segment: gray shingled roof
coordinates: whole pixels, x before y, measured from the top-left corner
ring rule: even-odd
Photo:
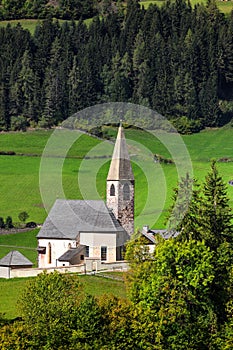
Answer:
[[[72,248],[67,251],[57,259],[60,261],[67,261],[69,262],[84,249],[85,245],[80,245],[76,248]]]
[[[123,127],[120,125],[118,132],[117,138],[115,144],[114,150],[110,167],[108,174],[107,180],[134,180],[134,177],[131,166],[127,146],[126,140],[124,134]]]
[[[179,232],[174,231],[168,231],[164,229],[156,230],[150,230],[150,228],[147,232],[143,232],[142,230],[142,234],[154,244],[156,243],[155,237],[156,235],[160,235],[162,238],[166,239],[173,238],[178,236]]]
[[[18,251],[10,251],[6,256],[1,259],[0,260],[0,266],[26,266],[30,267],[34,264],[23,255]]]
[[[79,232],[92,232],[111,233],[122,232],[124,230],[110,210],[107,207],[104,201],[100,200],[67,200],[57,199],[46,220],[36,238],[66,239],[76,239]]]

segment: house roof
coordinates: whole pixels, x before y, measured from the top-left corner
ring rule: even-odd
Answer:
[[[1,259],[0,260],[0,266],[27,266],[29,267],[33,265],[34,264],[18,251],[12,250],[14,251],[9,252],[6,256]]]
[[[162,238],[167,239],[177,237],[179,234],[179,232],[175,231],[170,231],[163,229],[159,230],[150,230],[148,231],[154,235],[158,235],[159,234]]]
[[[167,239],[177,237],[177,235],[180,233],[175,231],[175,232],[164,230],[166,229],[154,230],[149,229],[147,230],[142,230],[143,237],[144,235],[150,242],[154,244],[156,243],[156,238],[155,240],[156,235],[160,235],[162,238]]]
[[[120,125],[118,131],[117,139],[116,140],[114,149],[111,163],[107,178],[108,182],[110,180],[134,180],[134,177],[132,169],[128,152],[127,145],[122,125]]]
[[[79,232],[104,233],[115,233],[125,231],[116,219],[111,210],[107,208],[105,202],[101,200],[67,200],[57,199],[46,220],[36,238],[66,239],[76,239]]]
[[[74,248],[72,248],[67,251],[57,259],[60,261],[64,261],[69,262],[75,257],[82,252],[82,251],[85,247],[85,245],[79,245],[78,247]]]

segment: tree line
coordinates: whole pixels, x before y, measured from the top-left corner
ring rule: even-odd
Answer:
[[[200,350],[227,350],[233,347],[233,307],[232,303],[233,289],[233,258],[232,254],[233,244],[233,216],[226,193],[226,187],[216,167],[216,163],[212,162],[210,170],[203,183],[199,185],[187,176],[180,183],[174,194],[174,200],[179,202],[171,208],[172,212],[169,222],[169,230],[179,230],[180,235],[166,240],[157,236],[154,253],[150,253],[145,238],[137,234],[127,245],[126,258],[131,266],[126,276],[127,299],[105,295],[98,298],[84,293],[78,275],[62,275],[56,272],[52,274],[44,273],[33,279],[29,280],[18,304],[20,309],[20,319],[10,322],[0,317],[0,345],[2,350],[46,349],[55,350],[95,349],[100,350],[116,349],[155,350],[181,349]],[[193,187],[193,196],[187,195]]]
[[[3,20],[13,19],[34,18],[45,18],[48,16],[64,19],[73,19],[88,18],[92,17],[98,13],[98,5],[100,1],[86,0],[57,0],[53,1],[43,0],[23,0],[19,1],[15,0],[0,0],[0,19]]]
[[[146,11],[138,5],[138,1],[128,0],[126,10],[119,7],[110,11],[101,19],[96,16],[88,27],[81,19],[78,23],[72,21],[61,24],[48,18],[36,27],[34,36],[20,26],[0,28],[0,130],[19,130],[31,126],[50,127],[57,124],[86,107],[105,102],[131,102],[152,108],[173,122],[180,132],[194,132],[206,127],[223,125],[231,120],[233,112],[233,13],[227,17],[220,13],[214,1],[209,0],[206,6],[200,4],[192,8],[189,2],[182,0],[167,2],[160,8],[153,4]]]

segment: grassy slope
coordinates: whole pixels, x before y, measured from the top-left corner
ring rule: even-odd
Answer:
[[[0,156],[0,177],[1,181],[0,200],[0,216],[13,215],[16,219],[20,210],[25,210],[29,212],[31,220],[43,221],[46,214],[42,206],[39,190],[38,176],[40,157],[22,156]],[[183,137],[191,156],[195,175],[198,179],[202,179],[208,170],[211,159],[225,157],[233,158],[233,129],[218,129]],[[67,198],[80,198],[81,194],[77,185],[77,170],[84,173],[88,184],[92,181],[87,174],[96,168],[95,181],[99,193],[104,199],[105,193],[105,181],[110,159],[92,159],[86,160],[81,163],[81,159],[73,158],[67,158],[64,164],[63,175],[63,186]],[[40,155],[51,133],[46,131],[36,131],[29,133],[18,133],[0,134],[0,150]],[[151,206],[147,212],[142,215],[140,213],[147,199],[148,191],[147,177],[145,173],[145,168],[137,165],[136,158],[132,156],[134,172],[136,180],[136,213],[141,215],[137,218],[136,225],[147,224],[156,214],[156,207]],[[17,317],[17,311],[15,307],[17,299],[25,283],[25,279],[17,279],[9,281],[0,280],[0,312],[7,312],[7,317]],[[144,133],[138,130],[126,130],[127,140],[134,139],[139,145],[143,144],[149,152],[161,154],[166,157],[170,156],[167,150],[153,135]],[[124,294],[124,286],[119,282],[115,282],[87,277],[83,277],[87,283],[86,287],[87,292],[99,295],[107,291]],[[26,233],[0,236],[0,245],[36,247],[35,235],[38,231],[34,230]],[[90,149],[94,149],[100,144],[99,140],[83,135],[69,152],[69,156],[84,156]],[[165,212],[171,202],[172,187],[176,185],[177,179],[175,165],[164,165],[162,169],[166,179],[166,197]],[[228,163],[219,163],[218,166],[223,177],[226,182],[233,178],[233,162]],[[24,249],[18,249],[35,263],[36,257],[36,250]],[[154,204],[161,200],[160,185],[158,181]],[[0,258],[13,248],[0,247]],[[228,186],[228,192],[233,208],[233,187]],[[162,227],[165,213],[156,223],[156,227]],[[132,154],[137,151],[137,146],[130,144],[130,150]],[[86,169],[79,168],[81,164],[86,164]]]
[[[12,26],[16,26],[19,24],[21,25],[23,29],[26,29],[33,35],[35,31],[36,26],[40,24],[43,20],[41,19],[18,19],[14,20],[10,20],[0,21],[0,27],[5,27],[9,24]],[[88,27],[92,21],[92,18],[84,20],[84,22]],[[58,21],[61,25],[63,22],[67,22],[64,20],[59,20]],[[77,23],[79,22],[77,21],[76,21]],[[56,20],[55,18],[54,21]]]
[[[0,279],[0,313],[5,313],[5,317],[11,319],[19,316],[17,308],[17,302],[24,289],[26,284],[29,279],[27,278],[16,278],[10,280]],[[99,296],[107,293],[111,293],[116,296],[124,297],[126,296],[125,287],[123,282],[94,276],[80,276],[81,281],[83,285],[85,292],[91,295]]]
[[[45,220],[46,214],[40,194],[39,179],[40,157],[14,156],[0,156],[0,176],[1,180],[0,195],[0,216],[12,215],[15,222],[20,211],[26,210],[30,215],[29,220],[41,223]],[[63,187],[66,198],[73,199],[82,197],[92,199],[105,198],[105,181],[109,164],[109,158],[83,160],[69,157],[64,163],[63,170]],[[191,156],[195,175],[199,179],[203,179],[209,168],[209,162],[212,158],[233,157],[232,139],[233,129],[219,129],[183,137]],[[27,133],[0,134],[0,150],[8,151],[12,150],[18,153],[31,153],[40,155],[51,133],[44,131]],[[145,223],[153,215],[154,208],[139,216],[146,202],[150,188],[147,182],[147,163],[138,163],[137,157],[131,156],[136,180],[136,214],[137,218],[136,227]],[[177,184],[177,177],[175,165],[165,165],[161,167],[157,166],[154,170],[156,179],[158,179],[154,204],[161,202],[163,195],[159,174],[161,170],[165,177],[166,197],[165,212],[169,206],[171,201],[172,188]],[[138,130],[126,130],[126,134],[129,139],[137,140],[137,144],[130,147],[131,153],[136,154],[138,145],[143,145],[153,153],[158,153],[170,158],[168,151],[153,135],[144,133]],[[100,141],[83,134],[69,151],[69,156],[82,157],[90,150],[96,150],[96,154],[102,155],[98,148]],[[226,182],[233,178],[233,163],[219,163],[220,172]],[[111,155],[112,145],[108,144],[107,148],[103,150],[104,155]],[[87,181],[80,185],[82,192],[80,192],[78,174]],[[162,227],[165,213],[158,221],[155,226]],[[229,193],[232,205],[233,187],[228,186]],[[92,190],[92,186],[97,187],[97,191]]]
[[[37,259],[37,253],[36,249],[37,243],[36,236],[39,230],[40,229],[34,229],[36,230],[29,231],[22,233],[12,234],[8,234],[0,235],[0,259],[3,257],[12,250],[17,250],[27,257],[29,260],[33,262],[36,267]]]
[[[232,10],[233,8],[233,4],[232,1],[225,1],[217,0],[216,3],[221,13],[229,14]],[[146,0],[144,1],[140,1],[141,6],[145,6],[144,7],[146,10],[148,8],[150,4],[155,4],[159,6],[162,6],[165,2],[167,0]],[[205,5],[207,4],[207,0],[191,0],[190,2],[193,7],[197,4],[199,4],[201,3]]]

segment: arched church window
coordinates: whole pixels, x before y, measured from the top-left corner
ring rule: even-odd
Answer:
[[[48,263],[51,264],[52,260],[52,249],[50,241],[48,244]]]
[[[128,184],[126,184],[128,183],[124,184],[123,189],[123,200],[129,200],[130,198],[130,188]]]
[[[111,184],[110,191],[110,196],[115,196],[115,188],[114,184]]]
[[[68,244],[68,249],[71,249],[71,243]]]

